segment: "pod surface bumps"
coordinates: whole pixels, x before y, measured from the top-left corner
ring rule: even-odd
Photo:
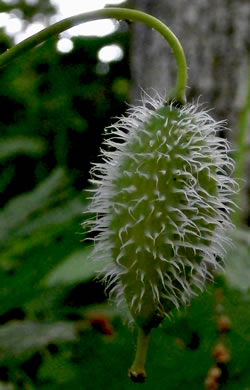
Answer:
[[[141,107],[130,108],[127,117],[123,117],[114,125],[110,127],[111,131],[105,142],[105,148],[102,152],[103,162],[95,164],[91,172],[95,187],[88,211],[96,215],[96,219],[88,221],[91,231],[97,232],[94,255],[97,260],[110,259],[110,263],[104,271],[107,286],[121,304],[126,305],[136,323],[145,330],[158,325],[164,317],[169,315],[172,309],[188,302],[197,290],[202,290],[206,279],[211,279],[211,269],[220,267],[225,254],[224,246],[228,241],[228,231],[231,226],[230,215],[233,205],[231,197],[235,190],[235,182],[231,177],[234,164],[228,154],[229,150],[228,142],[217,134],[223,129],[223,122],[218,123],[205,111],[200,111],[197,105],[186,105],[180,108],[173,105],[165,105],[160,99],[144,103]]]

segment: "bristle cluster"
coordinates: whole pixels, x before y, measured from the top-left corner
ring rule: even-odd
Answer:
[[[202,290],[206,279],[211,278],[211,270],[219,266],[225,255],[224,245],[228,240],[228,231],[231,226],[230,215],[233,203],[231,197],[235,189],[235,183],[231,176],[234,164],[229,155],[228,142],[217,134],[223,127],[223,123],[216,123],[206,111],[200,111],[197,105],[189,105],[179,108],[172,104],[166,105],[159,99],[149,102],[144,102],[142,106],[129,109],[128,117],[124,117],[111,127],[109,138],[105,141],[106,147],[102,152],[103,162],[93,165],[92,174],[95,187],[88,211],[95,214],[95,218],[89,221],[90,230],[97,233],[95,240],[95,256],[97,260],[110,259],[110,266],[104,271],[106,284],[120,302],[124,301],[137,324],[145,329],[157,325],[172,309],[188,302],[197,289]]]

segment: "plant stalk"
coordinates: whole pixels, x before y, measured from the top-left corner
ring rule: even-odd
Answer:
[[[130,377],[132,381],[142,383],[146,380],[145,362],[146,360],[147,352],[149,341],[150,335],[150,331],[146,332],[141,328],[140,327],[138,331],[137,346],[135,359],[130,369],[129,370],[129,377]]]
[[[109,18],[113,18],[119,20],[123,20],[140,22],[156,30],[164,37],[171,47],[177,63],[177,78],[174,96],[172,97],[183,105],[186,101],[185,93],[187,80],[187,67],[185,55],[182,47],[179,41],[172,31],[163,23],[156,18],[143,12],[131,9],[121,8],[113,8],[106,8],[89,12],[79,14],[60,21],[46,28],[21,42],[12,48],[0,55],[0,69],[4,67],[9,63],[30,49],[45,41],[51,37],[60,33],[72,27],[85,22]]]
[[[247,144],[247,133],[249,128],[250,108],[250,67],[249,69],[248,84],[246,97],[244,105],[240,114],[239,126],[238,131],[238,137],[236,141],[237,151],[234,156],[235,164],[235,170],[234,175],[237,180],[242,180],[245,175],[245,171],[244,173],[245,167],[246,159],[249,146]],[[239,191],[234,199],[237,206],[240,208],[241,212],[238,212],[233,215],[232,218],[236,226],[240,227],[242,218],[243,217],[242,212],[243,206],[242,191]]]

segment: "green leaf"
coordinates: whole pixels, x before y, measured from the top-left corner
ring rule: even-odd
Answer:
[[[0,147],[0,160],[5,160],[16,156],[21,154],[30,156],[34,157],[38,157],[42,155],[45,151],[45,145],[41,138],[36,137],[36,138],[27,137],[23,136],[17,136],[13,137],[6,138],[1,140]]]
[[[227,280],[231,286],[240,290],[246,293],[250,288],[250,229],[242,230],[238,229],[234,232],[233,239],[233,248],[228,251],[228,255],[226,261],[226,268],[225,268]]]
[[[49,274],[46,283],[49,286],[54,286],[60,284],[69,284],[79,282],[85,282],[95,277],[97,273],[102,270],[106,263],[108,263],[109,259],[100,263],[101,262],[96,262],[91,258],[92,246],[88,246],[82,250],[75,251],[69,256],[55,269]]]
[[[5,251],[1,252],[1,260],[6,266],[0,268],[0,314],[5,312],[14,307],[19,307],[39,294],[41,287],[40,283],[53,268],[62,261],[65,257],[70,255],[73,251],[82,246],[79,237],[76,233],[80,224],[79,220],[74,219],[68,223],[60,224],[55,226],[47,227],[42,230],[36,232],[33,238],[27,237],[22,251],[18,252],[17,248],[14,248],[15,252],[15,257],[11,255],[11,247],[9,247],[8,254],[9,258],[5,258]],[[22,239],[19,242],[19,248],[22,248]],[[31,245],[28,244],[31,239]]]
[[[71,362],[66,359],[65,358],[63,354],[61,354],[58,356],[51,357],[44,362],[39,371],[39,379],[44,381],[51,380],[56,381],[59,385],[63,383],[68,382],[73,380],[75,376],[75,368],[72,364]]]
[[[68,218],[69,216],[69,208],[66,210],[55,210],[56,207],[60,205],[61,207],[66,205],[62,203],[67,202],[69,198],[68,195],[70,191],[68,188],[68,179],[64,170],[60,168],[52,172],[50,176],[33,190],[28,193],[23,194],[9,201],[0,214],[0,244],[2,243],[6,246],[6,242],[13,240],[17,236],[24,234],[31,234],[32,226],[39,227],[39,219],[42,219],[41,226],[44,226],[45,215],[51,212],[52,208],[58,219],[59,224],[64,221],[65,212]],[[71,205],[70,209],[74,209],[72,216],[76,215],[76,200],[75,203]],[[50,224],[51,215],[46,219],[46,225]],[[78,204],[77,212],[80,212],[80,203],[78,200]],[[55,214],[52,219],[55,219]]]
[[[0,390],[15,390],[15,386],[13,384],[9,383],[0,382]]]
[[[79,195],[72,199],[72,191],[66,174],[63,169],[57,169],[43,182],[32,191],[21,195],[9,202],[0,214],[0,313],[3,313],[16,306],[21,306],[38,294],[42,287],[41,282],[51,270],[75,251],[83,248],[80,224],[82,220],[81,214],[85,207]]]
[[[72,341],[76,341],[75,328],[76,325],[72,322],[64,321],[60,321],[52,323],[43,323],[31,321],[15,321],[17,322],[12,322],[0,327],[0,360],[9,359],[24,355],[30,355],[51,343],[59,343]]]

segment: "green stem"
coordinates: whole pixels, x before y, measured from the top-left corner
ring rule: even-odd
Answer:
[[[0,69],[26,51],[36,46],[54,35],[56,35],[74,26],[85,22],[108,18],[112,18],[120,20],[128,20],[140,22],[156,30],[164,37],[171,47],[177,63],[177,78],[174,98],[179,102],[183,104],[186,102],[185,92],[187,80],[187,66],[184,51],[178,39],[167,26],[156,18],[143,12],[135,10],[123,8],[105,8],[98,10],[84,13],[67,18],[52,25],[32,36],[26,39],[4,53],[0,57]]]
[[[248,151],[247,138],[247,134],[249,127],[250,102],[250,70],[249,68],[248,84],[248,88],[245,103],[240,114],[240,119],[239,123],[238,136],[236,144],[237,148],[237,151],[234,157],[235,163],[235,170],[234,175],[236,179],[241,180],[244,176],[244,171],[246,160],[246,154]],[[235,201],[237,205],[242,210],[243,205],[242,204],[242,191],[239,191],[235,197]],[[234,214],[233,219],[234,223],[238,226],[240,226],[242,214],[238,212]]]
[[[138,333],[137,346],[135,359],[129,371],[129,377],[135,382],[144,382],[146,378],[145,365],[146,358],[148,346],[150,335],[150,330],[149,332],[145,332],[142,328],[139,328]]]

